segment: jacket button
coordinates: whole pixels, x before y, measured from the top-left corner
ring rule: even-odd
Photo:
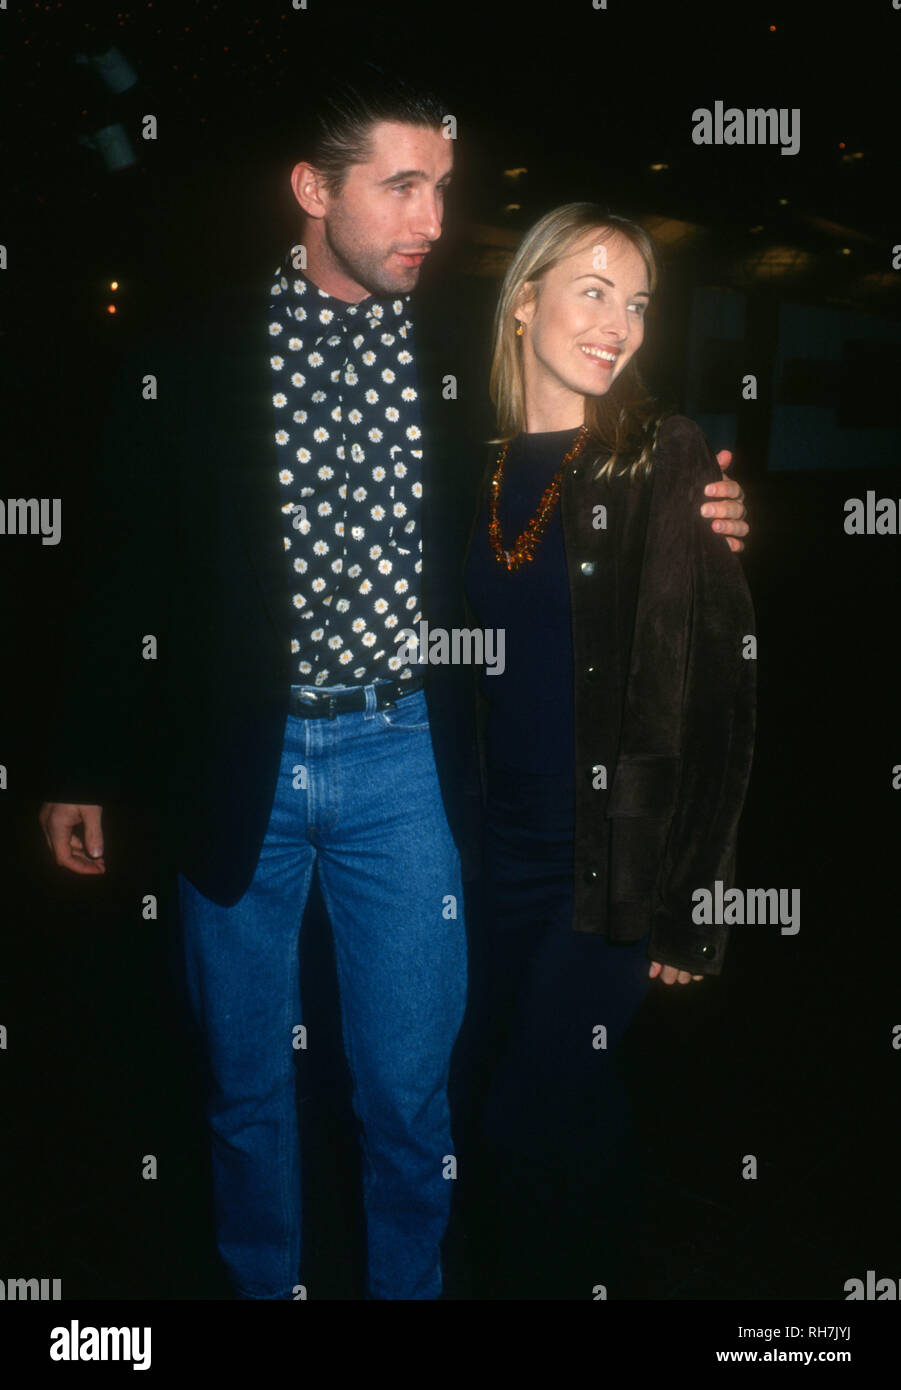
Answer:
[[[599,668],[593,665],[585,668],[585,675],[587,679],[594,680],[599,673]]]
[[[710,943],[701,943],[695,946],[695,953],[704,958],[712,958],[716,953],[716,949],[714,945]]]
[[[580,566],[581,573],[586,576],[590,576],[594,574],[595,570],[595,563],[591,561],[583,561]]]
[[[597,881],[599,877],[599,873],[597,869],[589,866],[584,870],[584,880],[586,884],[591,884]]]

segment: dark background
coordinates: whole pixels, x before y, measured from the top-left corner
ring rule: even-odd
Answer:
[[[845,536],[843,502],[868,490],[899,500],[901,301],[891,247],[900,240],[896,91],[901,15],[886,2],[830,12],[819,6],[690,6],[561,0],[549,6],[309,3],[309,8],[191,4],[77,8],[41,3],[2,13],[3,165],[3,496],[62,497],[63,543],[54,549],[31,537],[0,537],[6,608],[0,761],[6,768],[0,1005],[3,1132],[1,1275],[62,1277],[65,1298],[198,1299],[226,1296],[215,1262],[198,1084],[170,966],[177,937],[157,826],[132,807],[109,815],[106,879],[78,880],[51,867],[37,828],[40,752],[51,692],[66,685],[57,639],[91,597],[79,579],[78,546],[108,364],[165,307],[192,312],[220,282],[269,275],[297,232],[287,182],[306,85],[322,67],[365,55],[410,68],[444,92],[459,121],[458,182],[432,275],[458,269],[487,315],[510,246],[549,207],[586,196],[647,223],[661,242],[665,275],[643,355],[651,385],[704,425],[714,447],[733,447],[754,533],[744,558],[758,615],[760,719],[755,768],[741,833],[741,884],[801,889],[801,934],[787,938],[771,927],[734,928],[724,976],[683,990],[654,987],[628,1054],[653,1199],[636,1243],[635,1297],[659,1300],[842,1298],[847,1278],[901,1274],[901,1231],[896,1174],[898,1127],[898,813],[897,536]],[[307,1141],[305,1279],[312,1299],[361,1296],[358,1176],[336,1018],[328,923],[314,901],[304,929],[305,1022],[326,1043],[305,1061],[300,1103]],[[692,111],[720,100],[735,107],[800,107],[801,152],[691,144]],[[101,55],[116,44],[139,80],[117,94],[78,55]],[[109,126],[126,135],[124,163],[113,169],[97,138]],[[159,894],[160,920],[142,921],[140,898]],[[159,1180],[141,1180],[141,1155],[158,1155]],[[741,377],[758,375],[759,400],[741,400]],[[758,1155],[759,1179],[741,1180],[742,1155]],[[141,117],[155,114],[160,138],[141,141]]]

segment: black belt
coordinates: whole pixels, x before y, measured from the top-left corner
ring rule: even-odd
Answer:
[[[333,720],[338,714],[364,710],[366,706],[366,690],[362,685],[340,692],[322,692],[290,690],[289,711],[294,717],[307,718],[327,717]],[[376,699],[376,710],[392,706],[399,699],[423,688],[424,676],[417,676],[405,681],[394,680],[375,683]]]

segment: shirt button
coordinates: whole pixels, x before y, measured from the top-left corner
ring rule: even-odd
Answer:
[[[710,943],[700,943],[695,948],[695,953],[703,958],[712,958],[716,953],[716,949],[714,945]]]
[[[583,561],[580,566],[581,573],[584,575],[589,577],[593,575],[596,567],[594,562],[590,561]]]

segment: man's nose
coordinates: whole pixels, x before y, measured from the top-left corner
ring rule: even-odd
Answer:
[[[442,217],[443,209],[437,196],[433,193],[426,193],[418,202],[411,230],[413,234],[429,241],[435,241],[440,237],[442,228]]]

